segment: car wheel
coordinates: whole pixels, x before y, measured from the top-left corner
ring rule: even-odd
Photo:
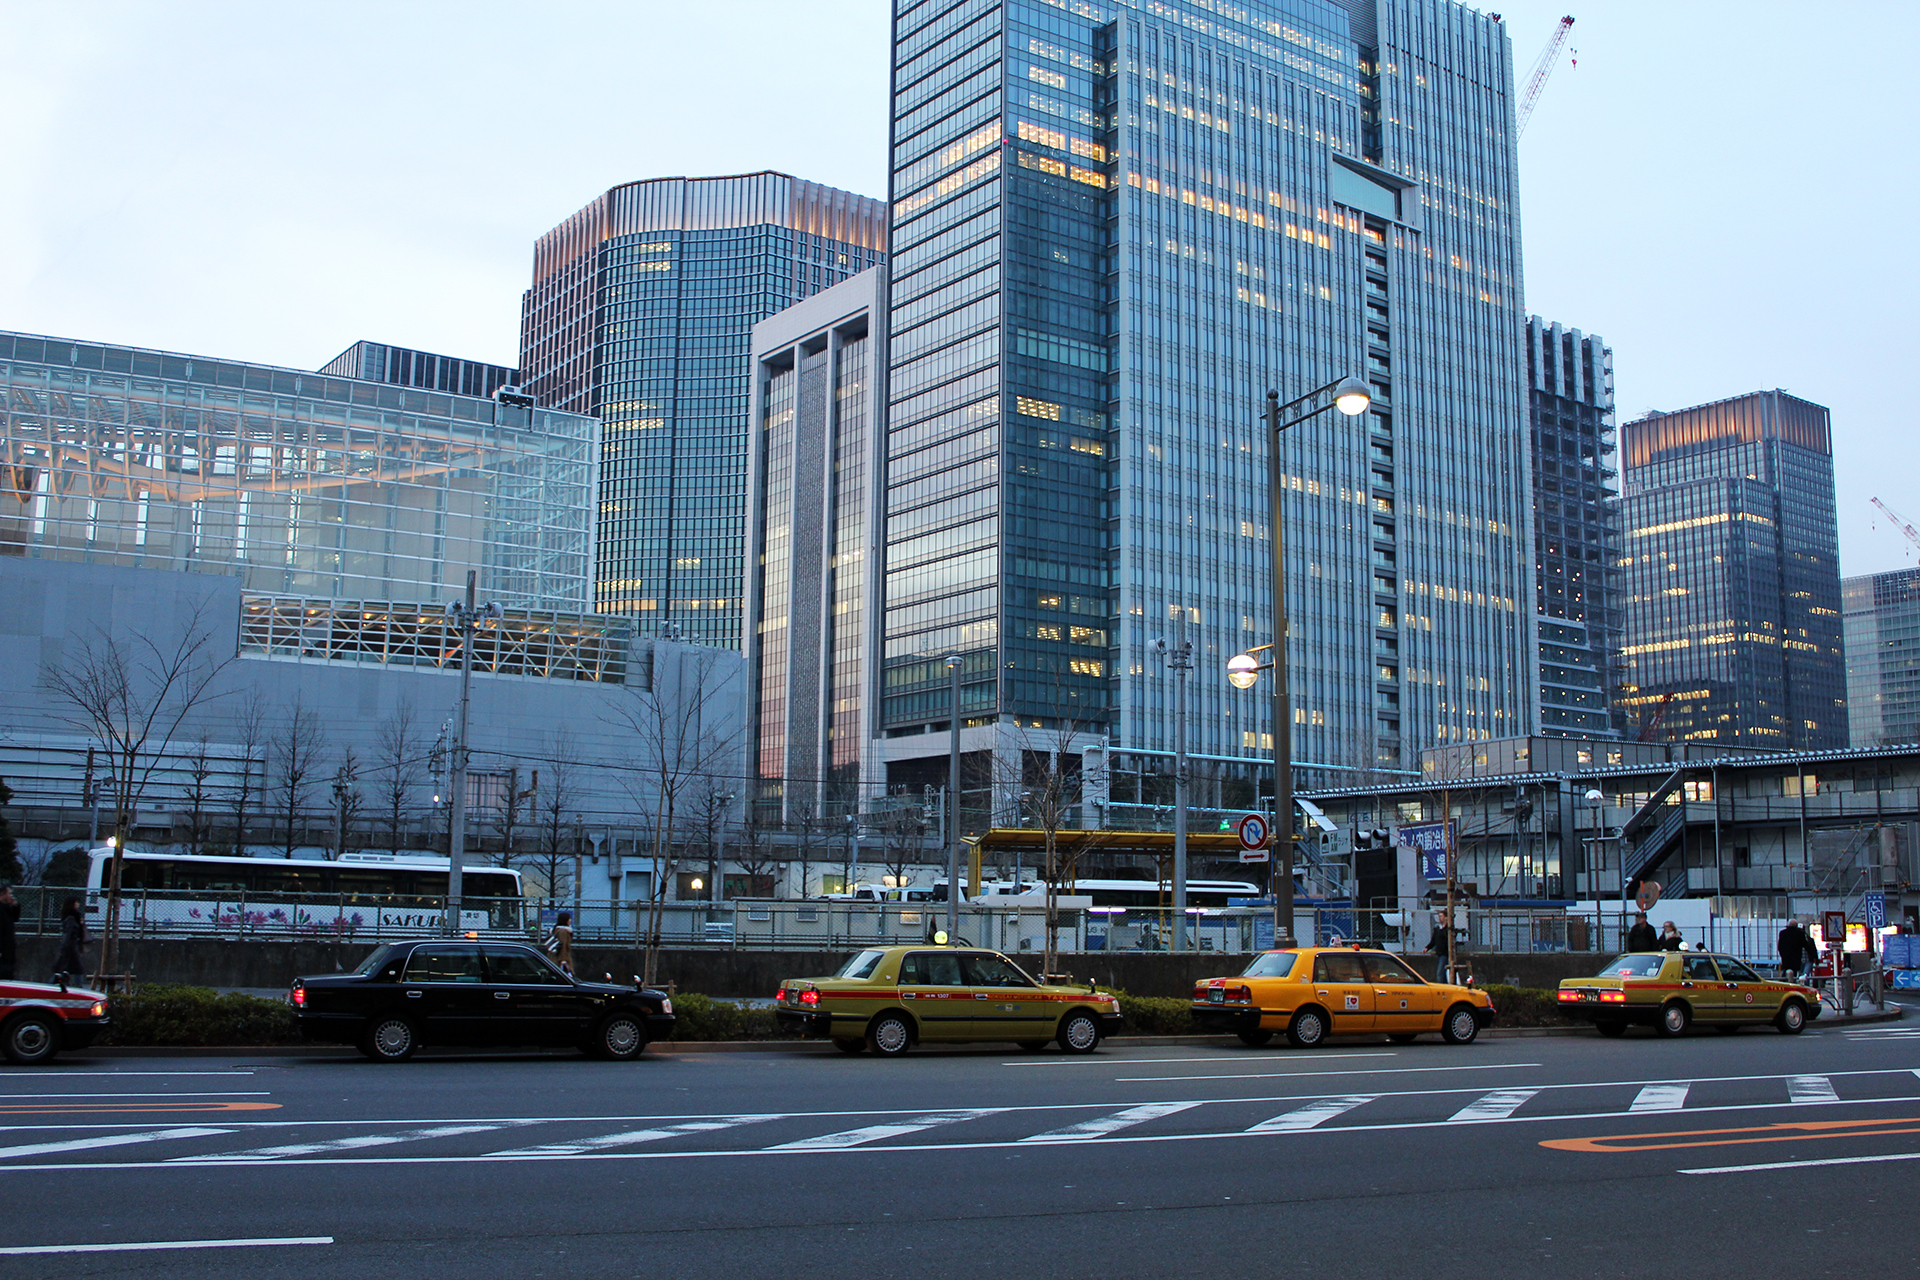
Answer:
[[[1388,1037],[1391,1042],[1402,1044],[1413,1042],[1417,1037],[1417,1033],[1404,1033],[1391,1033]]]
[[[1244,1044],[1254,1047],[1259,1047],[1270,1043],[1274,1036],[1275,1032],[1265,1029],[1255,1029],[1239,1032],[1238,1037]]]
[[[1056,1038],[1063,1051],[1072,1054],[1087,1054],[1093,1052],[1098,1046],[1100,1039],[1099,1025],[1091,1014],[1081,1011],[1071,1013],[1063,1020]]]
[[[1623,1037],[1627,1029],[1626,1021],[1619,1020],[1603,1020],[1595,1023],[1596,1030],[1603,1036],[1611,1038]]]
[[[646,1032],[638,1019],[628,1014],[614,1014],[600,1023],[588,1049],[592,1056],[617,1061],[628,1061],[640,1056],[647,1044]]]
[[[17,1065],[37,1065],[51,1060],[58,1051],[57,1029],[49,1018],[42,1014],[31,1013],[18,1016],[5,1027],[4,1052],[7,1060]]]
[[[1044,1051],[1051,1042],[1047,1040],[1023,1040],[1015,1043],[1023,1052],[1034,1053]]]
[[[900,1056],[909,1050],[914,1039],[911,1025],[903,1014],[889,1013],[880,1016],[871,1023],[868,1030],[867,1043],[874,1051],[884,1056]]]
[[[1665,1037],[1675,1037],[1684,1033],[1689,1027],[1691,1020],[1690,1012],[1685,1004],[1676,1000],[1668,1003],[1662,1007],[1656,1026],[1658,1034]]]
[[[1458,1004],[1448,1011],[1442,1025],[1442,1036],[1447,1043],[1457,1045],[1471,1044],[1478,1036],[1479,1022],[1470,1005]]]
[[[411,1057],[417,1047],[417,1037],[413,1026],[407,1019],[395,1016],[376,1020],[369,1024],[361,1041],[360,1048],[364,1055],[377,1062],[401,1062]]]
[[[1775,1026],[1782,1034],[1795,1035],[1802,1031],[1806,1023],[1806,1009],[1800,1000],[1788,1000],[1775,1018]]]
[[[1287,1036],[1290,1043],[1296,1048],[1313,1048],[1323,1043],[1328,1031],[1327,1015],[1317,1008],[1306,1008],[1296,1013],[1287,1030]]]

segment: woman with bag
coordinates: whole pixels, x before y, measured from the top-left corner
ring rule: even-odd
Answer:
[[[571,926],[571,912],[562,910],[556,917],[556,921],[545,944],[545,949],[569,976],[573,974],[571,959],[571,944],[573,933]]]

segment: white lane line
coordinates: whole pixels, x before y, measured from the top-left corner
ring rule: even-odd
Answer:
[[[99,1099],[160,1097],[171,1098],[270,1096],[271,1091],[209,1091],[191,1092],[169,1091],[97,1093],[38,1093],[0,1094],[0,1099],[16,1100],[61,1101],[72,1099]]]
[[[1656,1084],[1646,1086],[1640,1090],[1629,1109],[1633,1113],[1672,1111],[1683,1109],[1690,1090],[1690,1084]]]
[[[1026,1143],[1044,1143],[1076,1140],[1104,1135],[1160,1117],[1178,1113],[1203,1104],[1187,1101],[1145,1104],[1128,1108],[1112,1114],[1030,1136],[1019,1141]]]
[[[1293,1132],[1314,1128],[1326,1121],[1374,1100],[1380,1095],[1349,1095],[1321,1100],[1254,1125],[1244,1132],[1259,1133]]]
[[[229,1134],[231,1129],[188,1127],[141,1133],[115,1135],[56,1142],[0,1147],[0,1158],[15,1158],[36,1155],[130,1145],[150,1142]]]
[[[927,1113],[905,1122],[873,1125],[777,1145],[764,1149],[770,1151],[808,1151],[833,1150],[859,1146],[943,1125],[965,1121],[1002,1112],[1002,1108]]]
[[[0,1247],[0,1255],[20,1256],[29,1255],[234,1248],[329,1245],[336,1241],[330,1236],[261,1238],[244,1238],[217,1240],[175,1241]]]
[[[1712,1175],[1795,1169],[1920,1160],[1920,1152],[1839,1157],[1742,1165],[1681,1169],[1676,1172],[1688,1175]]]
[[[1837,1095],[1831,1080],[1825,1075],[1798,1075],[1786,1077],[1791,1101],[1796,1104],[1817,1103],[1828,1103],[1837,1101]]]
[[[605,1135],[584,1139],[502,1151],[494,1154],[512,1157],[527,1155],[565,1155],[664,1140],[685,1135],[716,1131],[769,1120],[776,1117],[768,1115],[744,1115],[711,1120],[694,1121]]]
[[[1456,1112],[1450,1119],[1457,1122],[1480,1121],[1506,1119],[1540,1091],[1535,1089],[1511,1089],[1490,1092],[1474,1102]]]
[[[395,1133],[368,1135],[318,1142],[270,1147],[234,1152],[224,1152],[196,1158],[206,1161],[238,1161],[253,1162],[314,1155],[422,1140],[493,1131],[506,1126],[492,1123],[473,1125],[448,1125]]]
[[[1319,1076],[1351,1076],[1389,1074],[1393,1075],[1472,1070],[1488,1070],[1538,1068],[1544,1064],[1535,1063],[1514,1063],[1437,1067],[1320,1071],[1203,1075],[1188,1074],[1184,1075],[1147,1077],[1115,1077],[1116,1082],[1191,1082],[1245,1079],[1270,1079]]]
[[[1111,1062],[1097,1059],[1077,1058],[1072,1060],[1017,1060],[1003,1061],[999,1065],[1010,1067],[1070,1067],[1111,1066]],[[1232,1063],[1234,1051],[1224,1051],[1218,1054],[1202,1057],[1164,1058],[1149,1058],[1137,1060],[1143,1066],[1156,1066],[1166,1063],[1193,1063],[1197,1062]],[[1398,1056],[1397,1051],[1374,1051],[1345,1053],[1314,1053],[1314,1060],[1356,1058],[1372,1058]]]

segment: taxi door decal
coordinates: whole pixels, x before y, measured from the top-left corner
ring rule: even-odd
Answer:
[[[1345,995],[1345,1006],[1348,1011],[1358,1011],[1360,1004],[1360,1000],[1358,994],[1350,993]]]

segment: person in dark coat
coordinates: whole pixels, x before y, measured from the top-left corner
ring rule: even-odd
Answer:
[[[1807,936],[1798,919],[1791,919],[1778,935],[1777,946],[1782,976],[1789,979],[1796,979],[1802,970],[1807,946]]]
[[[82,900],[78,897],[68,897],[63,904],[61,916],[61,939],[54,965],[55,980],[65,977],[79,977],[85,975],[85,964],[82,953],[88,941],[85,925]]]
[[[15,976],[16,957],[16,923],[21,913],[21,907],[12,892],[10,885],[0,885],[0,980],[10,979]]]
[[[1635,922],[1626,935],[1625,948],[1626,952],[1647,952],[1661,950],[1659,939],[1652,926],[1648,922],[1644,912],[1637,912],[1635,918]]]
[[[1667,951],[1678,951],[1684,949],[1683,940],[1673,921],[1665,921],[1659,939],[1660,948]]]

